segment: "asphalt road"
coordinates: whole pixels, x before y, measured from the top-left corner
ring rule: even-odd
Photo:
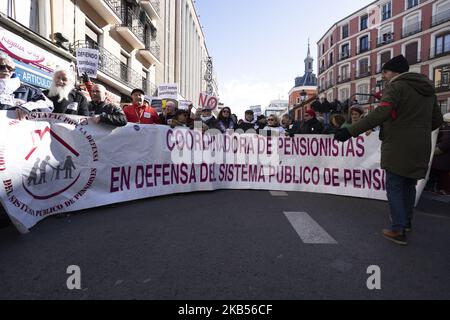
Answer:
[[[274,196],[266,191],[215,191],[217,192],[177,195],[145,200],[86,211],[60,219],[50,218],[40,223],[27,235],[19,235],[13,227],[0,229],[0,299],[170,299],[181,300],[214,299],[284,300],[313,299],[450,299],[450,204],[423,199],[418,209],[414,229],[407,247],[398,246],[383,239],[380,234],[382,228],[389,226],[388,206],[385,202],[307,193],[288,193],[283,196]],[[284,212],[303,212],[337,243],[317,244],[305,243],[294,228]],[[68,290],[66,283],[69,276],[66,271],[71,264],[81,268],[81,290]],[[369,290],[366,284],[368,277],[367,268],[373,265],[381,267],[381,290]]]

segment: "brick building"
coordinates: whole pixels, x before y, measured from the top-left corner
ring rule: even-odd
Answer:
[[[372,100],[367,96],[354,94],[367,94],[382,88],[381,77],[381,66],[392,57],[402,54],[407,58],[411,66],[411,71],[425,74],[434,82],[443,114],[450,111],[450,0],[378,0],[334,24],[318,42],[318,63],[319,67],[318,88],[320,97],[327,97],[330,102],[337,98],[342,101],[356,98],[360,104],[367,108],[372,106]]]

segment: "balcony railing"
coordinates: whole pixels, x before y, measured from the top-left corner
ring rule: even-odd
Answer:
[[[151,3],[158,15],[160,16],[160,0],[150,0]]]
[[[380,47],[387,44],[394,42],[394,33],[388,33],[390,34],[386,34],[381,37],[380,36],[377,40],[377,47]]]
[[[74,54],[76,53],[76,49],[81,48],[88,48],[95,49],[99,50],[99,61],[98,70],[104,73],[108,76],[123,84],[132,89],[135,88],[141,88],[143,83],[143,76],[125,64],[121,62],[119,58],[115,57],[114,55],[104,48],[98,45],[94,45],[85,41],[78,41],[72,48]],[[149,86],[147,86],[147,89],[155,85],[149,82]],[[151,91],[146,91],[146,93],[151,94]]]
[[[104,0],[106,3],[117,15],[119,17],[122,19],[122,9],[121,0]]]
[[[371,71],[371,67],[367,67],[363,69],[356,72],[355,73],[355,79],[365,78],[366,77],[371,76],[372,72]]]
[[[145,43],[145,49],[150,51],[159,61],[160,59],[160,46],[156,39],[152,39],[148,38]]]
[[[338,76],[338,80],[337,83],[339,84],[351,81],[351,77],[349,73],[348,73],[346,74],[345,74]]]
[[[450,21],[450,9],[445,11],[444,11],[433,16],[432,15],[431,27],[433,27],[446,22],[449,21]]]
[[[436,81],[435,85],[436,91],[437,92],[443,92],[450,91],[450,83],[446,82]]]
[[[404,27],[403,30],[402,34],[402,38],[405,38],[420,32],[422,31],[422,21],[418,21],[420,22],[413,23]]]
[[[450,48],[438,47],[433,47],[430,49],[430,53],[429,58],[432,59],[445,56],[450,55]]]
[[[123,7],[122,8],[122,16],[123,24],[122,26],[126,27],[142,42],[144,42],[144,32],[145,28],[143,24],[140,20],[138,16],[131,10],[129,8]]]
[[[371,48],[371,44],[369,43],[368,42],[367,46],[361,46],[363,47],[359,46],[357,48],[357,53],[360,54],[365,53],[363,52],[368,52]]]
[[[341,52],[339,55],[339,61],[342,61],[347,59],[351,57],[349,56],[351,56],[349,51],[343,51],[345,52]]]

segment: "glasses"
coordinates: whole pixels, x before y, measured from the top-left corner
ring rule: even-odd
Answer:
[[[0,71],[7,71],[11,72],[15,70],[14,68],[8,65],[3,65],[5,64],[1,65],[0,66]]]

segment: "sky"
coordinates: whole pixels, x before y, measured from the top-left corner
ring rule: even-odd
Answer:
[[[317,75],[317,43],[333,24],[369,4],[373,0],[316,0],[312,1],[296,0],[195,0],[196,9],[204,32],[209,53],[213,58],[214,67],[218,79],[220,100],[240,117],[244,117],[244,112],[252,105],[268,106],[271,100],[282,99],[288,100],[288,93],[294,86],[295,77],[304,75],[304,61],[306,57],[309,37],[311,42],[311,52],[314,59],[314,70]]]

